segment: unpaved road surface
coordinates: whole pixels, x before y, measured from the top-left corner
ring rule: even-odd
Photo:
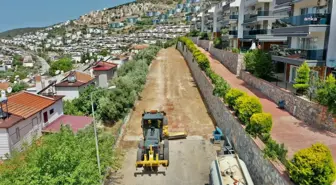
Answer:
[[[215,157],[215,147],[208,141],[214,129],[214,125],[208,113],[186,63],[178,51],[173,48],[168,48],[160,51],[157,58],[152,64],[148,73],[146,86],[141,94],[141,99],[138,101],[134,111],[128,123],[123,139],[119,146],[124,149],[126,153],[122,169],[117,172],[114,179],[110,184],[137,185],[147,184],[157,185],[203,185],[209,183],[209,167],[211,162]],[[144,110],[150,110],[157,109],[166,111],[168,119],[169,127],[169,131],[187,131],[189,136],[185,140],[170,140],[170,165],[168,168],[160,167],[158,174],[151,174],[144,172],[140,169],[136,170],[135,166],[137,146],[138,141],[142,137],[141,122],[141,115]]]

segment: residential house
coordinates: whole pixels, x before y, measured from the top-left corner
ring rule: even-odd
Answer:
[[[331,14],[332,1],[320,0],[307,0],[303,1],[293,0],[277,0],[275,10],[279,15],[286,15],[286,17],[277,20],[273,25],[274,29],[272,31],[273,35],[278,36],[285,36],[289,38],[285,44],[277,45],[273,45],[272,60],[276,62],[276,71],[279,78],[286,82],[294,83],[297,75],[297,69],[305,60],[311,69],[311,81],[317,78],[324,79],[327,74],[336,73],[334,70],[335,64],[331,61],[335,60],[335,50],[336,46],[334,34],[328,34],[331,33],[335,33],[330,30],[330,24],[333,23],[334,31],[336,31],[335,26],[336,17],[335,12],[333,17],[330,16]],[[327,54],[329,57],[329,65],[327,65]]]
[[[99,61],[94,65],[92,69],[93,69],[93,74],[98,77],[98,83],[99,87],[106,88],[108,87],[109,83],[109,82],[113,77],[115,74],[118,65],[113,63],[101,61]]]
[[[96,77],[92,75],[85,73],[77,71],[72,71],[68,73],[65,78],[60,81],[59,83],[55,84],[55,90],[57,95],[63,95],[65,100],[71,100],[75,98],[78,98],[80,93],[81,92],[90,85],[96,85]]]
[[[34,138],[37,138],[41,136],[41,130],[48,125],[58,118],[63,115],[63,107],[62,96],[56,96],[50,97],[42,96],[23,91],[19,93],[12,95],[8,97],[1,97],[0,102],[1,106],[0,111],[0,157],[5,157],[5,154],[10,154],[14,150],[20,150],[23,143],[31,144]]]
[[[23,66],[26,67],[33,67],[34,66],[34,62],[32,58],[32,56],[25,56],[23,60]]]

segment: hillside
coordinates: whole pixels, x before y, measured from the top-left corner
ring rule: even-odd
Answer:
[[[0,38],[10,37],[14,37],[18,35],[21,35],[26,33],[38,31],[39,30],[44,28],[40,27],[28,27],[26,28],[22,28],[14,29],[3,32],[0,33]]]

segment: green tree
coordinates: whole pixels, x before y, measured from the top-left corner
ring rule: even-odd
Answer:
[[[105,56],[105,57],[109,55],[109,51],[106,49],[104,49],[100,51],[99,54],[100,55]]]
[[[293,86],[296,90],[297,88],[297,92],[301,94],[305,93],[309,87],[309,79],[310,69],[307,63],[305,61],[299,68],[297,71],[297,75],[295,79],[295,84]]]
[[[303,149],[294,154],[293,160],[289,161],[289,165],[288,169],[290,177],[296,184],[301,185],[331,185],[336,179],[336,167],[332,157],[331,152],[329,148],[323,144],[319,143],[313,145],[309,148]]]
[[[216,37],[214,41],[214,47],[220,49],[222,49],[222,41],[221,37]]]
[[[319,103],[328,107],[328,111],[334,114],[336,114],[336,101],[335,103],[336,95],[336,81],[333,75],[331,73],[326,79],[325,81],[320,83],[318,86],[319,86],[317,90],[317,96],[316,98]]]
[[[59,60],[52,63],[50,67],[49,72],[50,75],[54,76],[56,71],[58,70],[66,72],[71,70],[72,68],[73,70],[73,65],[71,59],[66,57],[64,58],[63,58]]]
[[[244,55],[244,60],[246,67],[246,69],[251,72],[251,73],[257,77],[268,80],[269,79],[273,77],[274,69],[270,54],[267,53],[259,49],[255,49],[255,50],[250,51]]]
[[[27,88],[28,88],[28,84],[27,84],[24,82],[19,82],[12,85],[12,93],[20,92],[21,91]]]
[[[63,184],[77,184],[90,185],[99,184],[103,174],[99,174],[97,168],[96,153],[93,126],[91,126],[79,131],[75,135],[68,126],[62,126],[60,132],[44,136],[21,153],[14,153],[10,159],[5,161],[0,166],[0,184],[3,185],[13,184],[18,185],[24,185],[29,184],[33,185],[44,184],[54,185]],[[117,168],[119,165],[118,159],[111,147],[114,143],[114,139],[111,134],[103,133],[102,130],[98,129],[98,141],[100,152],[101,171],[104,172],[107,167]]]

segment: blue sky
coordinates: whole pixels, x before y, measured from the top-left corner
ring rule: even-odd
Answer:
[[[88,13],[93,10],[98,10],[133,1],[135,0],[0,0],[0,32],[2,32],[10,29],[28,27],[40,27],[47,26],[68,20],[73,19],[77,19],[81,15]]]

